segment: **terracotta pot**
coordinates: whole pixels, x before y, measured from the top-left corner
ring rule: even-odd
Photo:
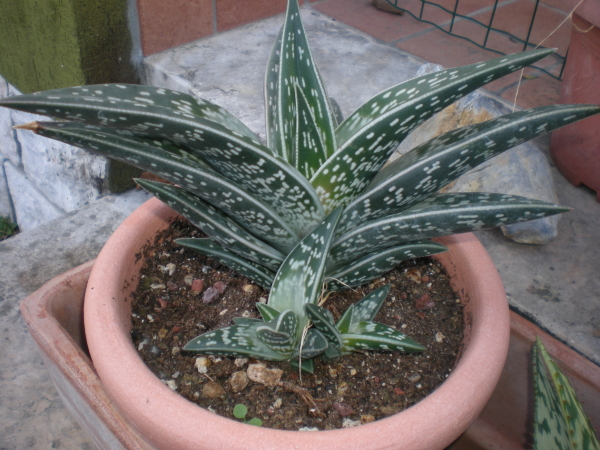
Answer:
[[[122,450],[151,449],[129,425],[111,403],[87,355],[83,324],[83,307],[84,293],[93,260],[51,280],[21,303],[21,312],[33,338],[44,356],[45,364],[66,406],[84,429],[94,440],[100,449]],[[540,337],[551,355],[569,378],[583,404],[585,410],[595,428],[600,428],[600,369],[594,364],[556,340],[525,319],[511,311],[511,334],[508,357],[498,384],[484,409],[477,419],[449,449],[454,450],[520,450],[526,447],[530,430],[533,404],[533,388],[530,377],[530,350],[536,336]]]
[[[568,104],[575,103],[600,104],[600,0],[588,0],[577,10],[581,15],[574,13],[572,17],[573,25],[567,60],[563,74],[561,89],[560,103]],[[596,116],[569,125],[553,132],[551,139],[551,156],[556,166],[569,182],[576,186],[583,184],[597,192],[597,198],[600,202],[600,117]]]
[[[487,253],[472,234],[448,237],[441,240],[450,250],[438,257],[450,274],[454,286],[465,306],[465,320],[467,327],[464,350],[457,366],[446,382],[425,399],[407,410],[391,417],[352,429],[314,432],[292,432],[250,426],[215,415],[189,402],[172,391],[155,377],[138,356],[130,338],[131,294],[137,284],[142,261],[138,256],[142,248],[153,239],[157,231],[166,228],[177,215],[170,209],[154,198],[142,206],[121,225],[106,244],[95,263],[87,287],[84,310],[86,337],[93,364],[110,398],[126,419],[148,442],[160,449],[325,449],[329,448],[360,449],[443,449],[458,437],[476,418],[491,394],[499,378],[507,353],[509,334],[509,315],[506,297],[500,278]]]

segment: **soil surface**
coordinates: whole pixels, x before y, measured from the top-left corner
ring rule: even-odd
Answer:
[[[394,414],[414,404],[438,387],[448,376],[455,365],[462,346],[463,326],[462,307],[441,265],[434,260],[426,258],[405,262],[396,269],[368,285],[331,295],[325,304],[337,320],[347,307],[381,285],[392,283],[392,288],[375,320],[397,328],[427,348],[423,353],[383,352],[356,353],[328,363],[317,360],[314,374],[300,373],[285,363],[262,362],[250,359],[188,354],[180,350],[189,340],[209,330],[231,325],[234,316],[260,317],[254,303],[268,299],[268,292],[238,274],[206,257],[177,246],[172,240],[181,237],[200,237],[201,232],[180,220],[156,238],[156,242],[144,251],[145,262],[141,281],[134,295],[132,339],[141,357],[147,365],[164,383],[187,399],[222,416],[232,418],[235,404],[243,404],[249,409],[246,420],[256,417],[263,421],[263,426],[287,430],[312,429],[325,430],[359,425]],[[280,382],[273,387],[247,380],[246,373],[249,365],[262,363],[269,369],[282,369]],[[202,300],[214,297],[208,304]]]

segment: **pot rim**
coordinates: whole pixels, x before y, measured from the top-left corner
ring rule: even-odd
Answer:
[[[171,209],[156,199],[150,199],[121,224],[99,254],[88,281],[84,310],[86,336],[93,363],[110,397],[122,413],[141,434],[158,448],[173,449],[212,448],[259,449],[281,449],[344,448],[348,449],[397,448],[400,441],[405,449],[424,449],[445,448],[465,430],[477,416],[489,398],[500,376],[508,350],[509,328],[508,302],[499,275],[485,249],[472,233],[438,238],[450,251],[437,257],[451,274],[454,287],[458,289],[467,313],[467,342],[459,363],[445,382],[425,399],[396,415],[354,428],[313,432],[284,431],[246,425],[214,414],[186,400],[168,388],[147,368],[137,353],[129,336],[131,326],[129,296],[135,271],[126,264],[137,260],[136,255],[158,229],[164,228],[177,216]],[[106,283],[107,279],[116,279],[116,283]]]

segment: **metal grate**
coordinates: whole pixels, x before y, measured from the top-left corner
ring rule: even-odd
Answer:
[[[531,33],[538,9],[539,0],[535,0],[535,6],[530,20],[526,38],[524,40],[504,30],[497,29],[492,26],[499,0],[495,0],[489,23],[483,23],[478,20],[468,16],[459,14],[457,12],[460,0],[456,0],[452,11],[436,3],[425,0],[419,0],[421,4],[420,10],[418,16],[397,4],[403,0],[386,0],[390,5],[420,21],[434,26],[445,33],[468,41],[477,46],[486,50],[503,55],[507,54],[488,46],[488,42],[491,31],[505,36],[514,42],[518,42],[523,44],[523,51],[537,47],[535,43],[530,42]],[[485,36],[482,43],[476,42],[469,38],[453,32],[454,25],[457,20],[467,20],[485,29]],[[426,4],[439,8],[452,16],[448,29],[444,28],[440,25],[423,18],[424,8]],[[534,65],[530,66],[541,71],[556,79],[561,80],[567,55],[562,55],[555,53],[553,56],[560,65],[560,71],[558,75],[551,72],[544,68]],[[542,45],[537,48],[544,48]],[[443,25],[448,25],[446,21]]]

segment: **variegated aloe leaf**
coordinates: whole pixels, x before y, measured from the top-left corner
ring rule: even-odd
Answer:
[[[183,348],[184,351],[189,351],[194,353],[230,356],[245,357],[249,356],[255,358],[273,361],[283,361],[288,359],[289,357],[275,351],[268,347],[256,334],[256,329],[263,324],[262,322],[231,325],[232,326],[211,331],[198,336],[187,343]]]
[[[482,163],[508,149],[560,127],[600,112],[600,107],[591,105],[559,105],[536,108],[505,115],[495,119],[454,130],[437,137],[420,145],[382,169],[367,189],[347,206],[338,227],[338,232],[344,232],[359,224],[400,211],[418,203],[468,171]]]
[[[600,443],[596,437],[594,430],[566,376],[559,369],[557,365],[551,358],[538,337],[533,347],[535,399],[534,440],[534,449],[539,450],[553,449],[562,450],[600,450]],[[548,369],[548,377],[544,366]]]
[[[253,261],[270,269],[276,271],[285,257],[282,253],[270,246],[259,240],[239,226],[225,215],[200,198],[176,186],[145,180],[139,179],[135,182],[186,218],[193,224],[226,249],[248,260]]]
[[[425,350],[425,348],[411,338],[391,327],[380,323],[370,322],[361,322],[356,325],[354,332],[346,333],[342,334],[343,344],[343,355],[358,350],[393,351],[418,352]]]
[[[149,98],[148,102],[134,101],[128,97],[129,86],[123,85],[121,97],[112,97],[113,84],[97,89],[97,96],[72,95],[72,88],[56,91],[11,97],[3,101],[3,105],[27,111],[35,112],[41,109],[52,112],[52,117],[130,132],[139,137],[168,140],[187,149],[209,163],[217,171],[272,207],[280,215],[302,236],[316,226],[325,216],[317,195],[307,179],[288,163],[276,156],[265,146],[256,140],[212,120],[173,108],[169,109],[159,105]]]
[[[118,105],[127,104],[129,109],[138,109],[142,114],[152,110],[163,108],[166,113],[185,118],[200,118],[221,124],[230,129],[255,141],[260,142],[259,138],[242,122],[223,108],[208,101],[181,92],[150,86],[127,84],[101,84],[57,89],[20,96],[12,97],[0,100],[1,105],[37,114],[39,114],[71,121],[115,127],[120,123],[103,118],[100,113],[102,106],[111,107]],[[69,110],[69,106],[78,101],[83,104],[95,104],[96,107]],[[161,125],[149,123],[139,123],[139,127],[143,129],[143,124],[151,128],[161,128]]]
[[[420,239],[479,230],[546,217],[568,211],[568,208],[545,202],[512,195],[487,193],[457,193],[455,194],[437,194],[409,209],[393,215],[374,220],[355,228],[336,239],[331,250],[330,264],[334,265],[404,243]]]
[[[314,304],[305,304],[306,312],[314,326],[322,333],[330,346],[339,351],[343,344],[341,335],[336,327],[329,311]]]
[[[298,332],[301,333],[308,320],[305,310],[305,305],[311,303],[317,303],[321,292],[327,257],[335,233],[335,229],[341,213],[341,209],[336,209],[325,220],[302,240],[289,254],[277,272],[269,296],[268,305],[279,311],[294,310],[299,321]]]
[[[430,74],[407,81],[384,91],[365,103],[347,118],[336,130],[336,135],[338,148],[335,152],[310,180],[317,191],[326,212],[338,206],[347,204],[369,184],[397,146],[414,128],[445,107],[483,85],[532,63],[550,54],[553,50],[542,49],[506,56],[484,62]]]
[[[300,344],[292,358],[297,360],[299,355],[301,355],[301,360],[309,360],[323,353],[327,349],[329,345],[327,340],[319,330],[315,328],[309,328],[304,339]]]
[[[265,322],[267,322],[276,318],[280,313],[280,312],[266,304],[258,302],[256,306],[260,313],[262,318]]]
[[[260,340],[268,347],[280,354],[288,358],[292,356],[293,352],[297,345],[298,327],[298,319],[292,310],[286,310],[281,313],[275,318],[262,324],[256,328],[256,333]]]
[[[335,291],[357,286],[379,277],[393,269],[399,263],[406,260],[428,256],[446,251],[446,247],[440,244],[430,241],[419,241],[385,249],[359,258],[354,257],[340,262],[335,266],[339,269],[328,270],[326,277],[327,285],[328,290]]]
[[[340,333],[346,334],[351,333],[356,333],[359,322],[365,322],[372,321],[380,309],[389,292],[391,285],[387,284],[373,291],[355,304],[350,306],[340,318],[336,324],[336,326]]]
[[[99,153],[151,172],[186,189],[218,208],[251,233],[280,250],[287,251],[298,242],[299,237],[279,215],[271,208],[228,179],[200,164],[195,164],[187,157],[164,150],[162,141],[141,139],[113,134],[97,128],[76,123],[58,122],[36,122],[26,125],[29,129],[40,135]]]
[[[335,122],[324,86],[312,57],[301,19],[297,0],[289,0],[285,21],[273,47],[269,61],[265,80],[267,139],[269,147],[284,159],[291,162],[295,159],[298,168],[306,164],[309,172],[316,170],[320,163],[335,151]],[[303,120],[311,121],[309,128],[317,130],[317,141],[296,142],[299,136],[295,134],[297,127],[297,121],[300,115],[304,115]],[[305,152],[309,153],[292,159],[292,152]],[[303,102],[301,114],[298,109],[299,96]]]
[[[210,238],[182,238],[175,240],[177,244],[195,251],[212,258],[224,265],[246,276],[264,288],[269,289],[274,279],[274,273],[267,268],[232,253]]]

